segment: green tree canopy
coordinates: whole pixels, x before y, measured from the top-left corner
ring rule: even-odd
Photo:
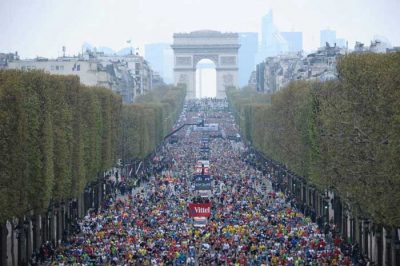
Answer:
[[[270,158],[280,162],[301,176],[305,177],[313,184],[321,188],[333,188],[347,201],[373,218],[375,222],[390,226],[400,226],[400,132],[400,52],[390,54],[352,54],[342,57],[338,64],[338,78],[332,81],[320,82],[309,82],[299,81],[293,82],[280,91],[272,95],[259,94],[255,92],[228,90],[228,99],[235,112],[235,117],[244,136],[255,145],[258,150]]]

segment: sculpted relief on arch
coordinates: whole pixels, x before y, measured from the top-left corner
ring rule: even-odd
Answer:
[[[233,80],[234,82],[233,75],[231,74],[227,74],[223,75],[224,86],[233,86]]]
[[[191,66],[192,64],[192,58],[189,56],[177,56],[176,59],[176,66]]]

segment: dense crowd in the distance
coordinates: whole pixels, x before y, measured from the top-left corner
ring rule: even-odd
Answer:
[[[293,200],[282,193],[272,189],[271,182],[274,178],[274,173],[266,171],[261,172],[249,163],[253,155],[250,149],[239,139],[237,127],[231,114],[227,109],[227,102],[223,100],[205,99],[186,102],[183,112],[176,126],[205,119],[206,123],[218,123],[218,131],[197,131],[195,126],[187,127],[176,133],[177,137],[173,143],[167,140],[157,151],[151,160],[138,175],[129,178],[144,180],[139,187],[125,193],[110,197],[99,212],[91,212],[81,221],[75,233],[69,236],[61,246],[51,252],[53,265],[238,265],[286,265],[290,266],[307,265],[353,265],[349,249],[345,249],[341,240],[334,230],[322,230],[294,206]],[[196,227],[188,214],[188,204],[197,196],[192,179],[196,160],[205,159],[210,161],[210,174],[212,178],[212,194],[208,200],[212,203],[211,216],[204,227]],[[209,138],[209,154],[200,151],[203,137]]]

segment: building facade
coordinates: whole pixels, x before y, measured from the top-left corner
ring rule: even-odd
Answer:
[[[111,88],[111,80],[109,76],[105,70],[100,67],[98,69],[98,62],[91,60],[87,60],[87,61],[76,58],[48,59],[44,58],[36,58],[38,59],[26,60],[16,60],[8,63],[7,69],[32,70],[42,70],[51,74],[64,75],[75,75],[79,76],[81,83],[90,86],[103,86],[107,88]]]
[[[18,53],[17,52],[15,53],[0,53],[0,70],[3,69],[7,68],[8,63],[19,59]]]
[[[250,75],[249,79],[248,84],[247,86],[252,89],[257,90],[257,72],[255,69]]]
[[[260,92],[265,92],[265,87],[264,89],[265,81],[265,62],[261,62],[263,63],[257,64],[256,69],[256,90]]]
[[[42,70],[50,74],[65,75],[74,75],[78,76],[82,84],[90,86],[101,86],[112,90],[121,96],[125,104],[133,103],[137,96],[149,92],[152,88],[152,70],[142,56],[132,54],[124,56],[112,55],[105,55],[102,51],[101,53],[88,51],[81,56],[75,57],[60,57],[56,59],[39,58],[27,60],[14,60],[7,62],[6,68],[10,69],[31,70]]]
[[[337,59],[347,51],[336,46],[325,45],[327,46],[321,48],[316,52],[303,57],[301,53],[295,54],[288,54],[265,58],[265,61],[257,65],[257,79],[257,90],[268,93],[273,93],[280,90],[294,80],[328,80],[336,78],[337,73],[336,70]]]

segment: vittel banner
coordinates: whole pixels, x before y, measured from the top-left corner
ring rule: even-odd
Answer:
[[[210,217],[211,215],[211,203],[189,203],[189,217]]]

